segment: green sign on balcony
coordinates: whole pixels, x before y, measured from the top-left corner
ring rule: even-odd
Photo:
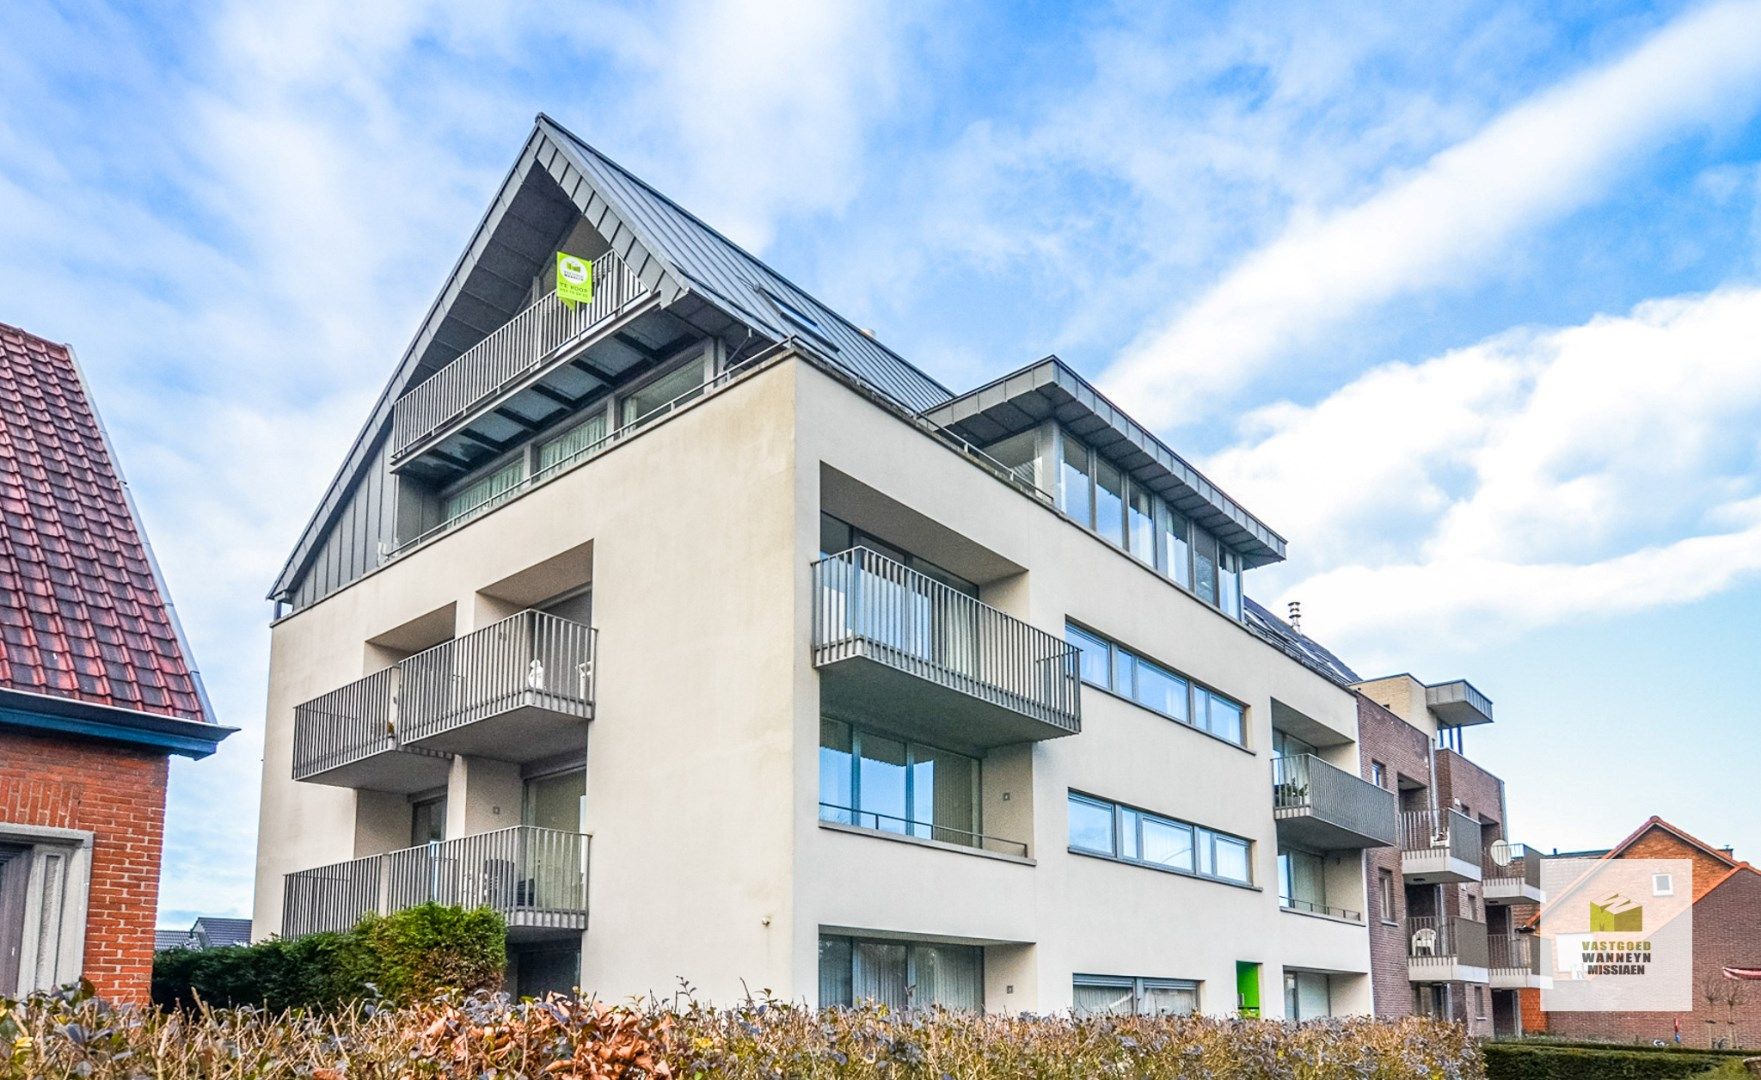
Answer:
[[[593,289],[592,264],[587,260],[559,251],[556,257],[556,293],[558,298],[572,310],[577,303],[591,303]]]

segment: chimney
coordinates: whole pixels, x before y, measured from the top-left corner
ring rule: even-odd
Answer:
[[[1293,600],[1288,603],[1288,621],[1291,628],[1297,634],[1301,635],[1301,601]]]

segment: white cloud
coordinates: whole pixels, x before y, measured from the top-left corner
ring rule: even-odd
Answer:
[[[1256,377],[1283,355],[1390,299],[1485,274],[1523,232],[1596,199],[1618,180],[1628,162],[1683,131],[1749,115],[1761,94],[1761,2],[1728,0],[1682,16],[1620,59],[1586,72],[1505,112],[1477,133],[1348,209],[1295,222],[1282,236],[1252,254],[1160,328],[1139,337],[1103,379],[1111,392],[1152,425],[1183,422]]]
[[[1623,317],[1601,317],[1579,326],[1508,333],[1418,364],[1391,364],[1370,371],[1311,407],[1273,406],[1249,417],[1259,435],[1207,463],[1249,506],[1263,506],[1292,541],[1290,565],[1261,573],[1287,599],[1303,600],[1307,628],[1327,641],[1374,650],[1418,632],[1447,643],[1574,618],[1683,602],[1714,594],[1761,569],[1761,336],[1761,287],[1729,287],[1710,294],[1645,302]]]

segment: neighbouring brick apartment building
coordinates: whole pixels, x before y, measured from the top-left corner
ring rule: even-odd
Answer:
[[[1523,994],[1524,1027],[1529,1031],[1559,1037],[1632,1042],[1673,1041],[1678,1020],[1683,1043],[1695,1045],[1761,1046],[1761,981],[1731,977],[1733,973],[1761,970],[1761,870],[1736,858],[1732,849],[1712,846],[1655,815],[1610,850],[1559,854],[1556,858],[1679,860],[1692,863],[1694,1004],[1691,1012],[1549,1012],[1539,991]]]
[[[0,997],[88,978],[109,999],[143,1001],[149,983],[170,753],[206,757],[231,730],[216,725],[128,492],[70,349],[0,323]]]

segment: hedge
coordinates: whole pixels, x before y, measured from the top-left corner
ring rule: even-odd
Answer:
[[[314,933],[300,938],[202,950],[173,949],[155,953],[151,991],[154,1002],[162,1008],[191,1008],[199,1001],[220,1008],[251,1006],[278,1011],[291,1008],[333,1010],[360,999],[416,1000],[448,987],[469,992],[500,988],[505,966],[505,923],[495,911],[426,904],[387,916],[369,915],[347,933]]]
[[[1705,1074],[1717,1067],[1740,1066],[1740,1058],[1727,1054],[1701,1053],[1683,1049],[1618,1047],[1595,1048],[1537,1043],[1489,1042],[1482,1046],[1488,1080],[1668,1080]]]
[[[929,1010],[899,1014],[879,1006],[819,1011],[762,997],[723,1009],[686,1000],[620,1005],[553,997],[540,1002],[511,1002],[505,994],[449,995],[413,1004],[330,1013],[211,1009],[160,1011],[115,1010],[74,993],[43,996],[13,1006],[0,999],[0,1080],[76,1077],[101,1080],[390,1080],[542,1077],[546,1080],[970,1080],[996,1078],[1028,1080],[1197,1080],[1485,1080],[1480,1054],[1460,1026],[1411,1017],[1394,1020],[1358,1018],[1302,1024],[1209,1017],[1089,1017],[976,1014]]]

